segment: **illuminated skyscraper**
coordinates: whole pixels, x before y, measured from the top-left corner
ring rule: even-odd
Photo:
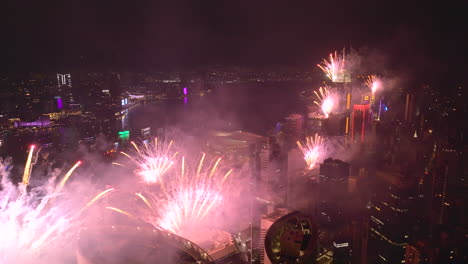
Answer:
[[[268,183],[272,174],[270,157],[271,159],[271,152],[269,140],[268,138],[267,141],[262,147],[259,154],[260,160],[260,182],[259,180],[260,186],[260,192],[263,193],[267,193],[269,189]]]
[[[55,97],[58,109],[66,108],[66,109],[70,108],[70,105],[75,103],[74,98],[72,92],[72,84],[71,75],[70,73],[62,74],[58,74],[60,73],[56,74],[57,78],[57,83],[58,93]]]
[[[67,74],[57,74],[57,84],[59,88],[63,86],[67,86],[71,88],[72,87],[71,74],[69,73],[65,73]]]
[[[404,263],[405,259],[405,247],[411,240],[415,238],[415,230],[422,228],[418,223],[421,215],[418,212],[418,203],[419,199],[413,183],[408,177],[397,171],[388,169],[384,171],[377,171],[376,175],[380,179],[379,186],[371,199],[371,203],[369,227],[369,256],[372,263]]]
[[[359,135],[360,137],[361,142],[363,142],[366,131],[369,125],[370,117],[369,112],[370,114],[370,107],[369,103],[364,105],[354,105],[352,114],[351,115],[351,138],[352,140]]]

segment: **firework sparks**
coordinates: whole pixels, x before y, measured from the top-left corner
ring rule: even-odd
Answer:
[[[32,162],[35,145],[31,145],[30,148],[28,156],[24,169],[23,179],[22,182],[24,186],[28,186],[29,184],[30,176],[32,168],[33,162]]]
[[[147,191],[145,194],[141,193],[134,193],[140,199],[145,208],[139,213],[134,215],[162,229],[181,235],[185,237],[190,236],[190,232],[203,225],[203,223],[213,210],[221,205],[229,180],[232,170],[224,170],[220,169],[221,158],[214,160],[209,164],[206,161],[206,156],[204,153],[198,163],[194,167],[187,164],[183,156],[180,162],[180,168],[169,175],[160,178],[156,185],[152,185],[151,188],[157,188],[157,191]],[[118,208],[106,208],[126,215],[128,214],[120,212]]]
[[[317,65],[325,74],[332,82],[338,82],[342,80],[340,79],[344,79],[345,69],[345,59],[344,50],[343,52],[343,56],[339,57],[337,52],[335,51],[335,52],[330,54],[329,56],[329,60],[325,59],[323,59],[322,63]]]
[[[94,204],[101,199],[111,193],[115,191],[115,189],[114,188],[110,188],[106,190],[105,190],[98,194],[93,198],[84,206],[83,206],[79,212],[79,214],[80,214],[85,211]]]
[[[132,218],[137,218],[135,217],[131,214],[125,211],[114,207],[108,207],[110,206],[104,208],[106,208],[106,209],[114,211],[129,217]]]
[[[136,155],[132,156],[124,152],[121,153],[135,163],[137,167],[136,173],[141,176],[145,183],[157,183],[164,174],[173,166],[175,158],[178,153],[172,150],[173,140],[168,143],[164,141],[158,141],[158,137],[153,140],[155,141],[149,143],[145,140],[139,147],[133,140],[131,143],[134,149]],[[116,163],[112,164],[124,166],[122,164]]]
[[[313,169],[316,165],[322,153],[323,138],[317,134],[316,133],[314,137],[307,137],[305,142],[296,141],[299,148],[302,152],[304,156],[304,159],[306,162],[309,170]]]
[[[326,118],[328,118],[333,108],[334,104],[334,99],[333,95],[329,90],[327,87],[320,87],[318,91],[314,91],[315,95],[316,95],[317,99],[314,103],[319,106],[322,110]]]
[[[366,81],[366,85],[371,89],[372,93],[372,94],[376,94],[374,93],[381,88],[382,84],[381,80],[375,75],[369,75]]]
[[[55,192],[56,193],[57,193],[61,192],[64,187],[66,183],[69,179],[77,167],[78,167],[83,163],[80,161],[78,161],[65,175],[64,177],[57,186]]]
[[[39,256],[46,263],[64,263],[59,259],[56,249],[61,248],[75,237],[76,226],[79,221],[79,215],[85,208],[78,212],[74,210],[73,202],[67,196],[59,195],[63,190],[67,182],[81,162],[77,162],[65,175],[59,183],[55,184],[58,174],[53,175],[45,184],[29,188],[25,188],[29,184],[34,146],[31,146],[25,168],[26,173],[23,178],[22,184],[16,185],[9,178],[8,162],[0,161],[0,235],[0,263],[37,263]]]

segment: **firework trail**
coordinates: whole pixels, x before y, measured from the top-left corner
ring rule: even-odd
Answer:
[[[314,92],[317,98],[317,101],[314,101],[315,104],[319,106],[322,110],[326,118],[328,118],[333,108],[334,104],[334,97],[333,95],[327,87],[320,87],[318,91],[319,92],[315,91]]]
[[[366,85],[371,89],[372,93],[373,94],[382,87],[382,83],[380,79],[375,75],[369,75],[366,81]]]
[[[24,186],[28,186],[29,185],[30,175],[32,170],[33,162],[33,155],[35,147],[35,145],[31,145],[29,151],[29,152],[25,166],[24,171],[23,178],[22,182]]]
[[[67,197],[64,198],[62,192],[66,183],[74,171],[82,162],[77,162],[65,175],[59,183],[55,184],[59,174],[52,175],[46,183],[37,187],[28,187],[31,170],[32,158],[35,146],[31,146],[25,168],[26,172],[23,176],[23,182],[16,185],[9,178],[9,162],[0,159],[0,176],[1,180],[0,195],[0,264],[17,263],[65,263],[58,255],[67,254],[63,250],[74,238],[79,215],[84,211],[75,212],[73,204]]]
[[[137,167],[136,174],[140,175],[145,183],[157,183],[164,174],[171,168],[178,153],[172,150],[173,140],[168,143],[164,141],[158,141],[158,137],[154,139],[154,141],[149,143],[145,140],[139,147],[133,140],[131,143],[134,148],[135,155],[130,155],[124,152],[120,152],[133,162]],[[112,163],[115,165],[125,166],[119,163]]]
[[[314,168],[322,154],[323,150],[323,138],[317,134],[316,133],[314,137],[308,137],[307,136],[306,141],[301,142],[297,140],[297,144],[304,156],[304,160],[306,161],[308,169],[310,170]]]
[[[327,59],[323,59],[322,63],[317,65],[325,74],[332,82],[338,82],[341,80],[340,79],[344,78],[345,68],[345,59],[344,50],[343,52],[343,56],[339,58],[337,51],[333,52],[335,53],[330,53],[328,61]]]
[[[206,162],[206,156],[204,153],[196,166],[191,166],[185,162],[185,158],[183,156],[180,162],[180,167],[175,171],[160,178],[156,186],[153,185],[149,187],[158,189],[154,190],[147,189],[145,193],[137,193],[135,194],[142,203],[144,210],[133,215],[158,227],[185,237],[190,237],[191,232],[204,225],[205,221],[215,209],[220,207],[225,193],[229,186],[229,181],[232,170],[228,170],[220,169],[221,157],[210,162]],[[114,207],[108,209],[119,212],[129,217],[129,213]]]

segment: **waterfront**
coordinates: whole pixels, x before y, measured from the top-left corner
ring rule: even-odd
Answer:
[[[274,128],[275,124],[290,113],[302,113],[306,110],[305,104],[298,95],[305,87],[309,87],[311,84],[294,82],[268,84],[264,83],[242,84],[235,84],[219,86],[210,93],[199,93],[189,94],[187,98],[165,99],[139,104],[123,111],[121,117],[111,118],[102,116],[97,118],[69,117],[56,123],[54,127],[16,130],[7,136],[2,151],[12,157],[16,163],[22,163],[28,147],[32,143],[54,149],[53,153],[61,153],[53,159],[61,159],[69,153],[73,159],[79,158],[80,154],[75,151],[81,144],[85,144],[89,141],[95,144],[97,150],[102,151],[109,148],[115,142],[119,140],[117,132],[129,130],[130,134],[130,139],[135,140],[142,136],[141,129],[150,128],[152,135],[160,134],[163,130],[174,129],[187,136],[197,136],[211,130],[235,131],[239,130],[252,132],[263,135],[269,130]]]

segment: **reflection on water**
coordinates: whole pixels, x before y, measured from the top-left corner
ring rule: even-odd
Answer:
[[[190,135],[201,134],[208,130],[240,130],[263,134],[268,130],[274,128],[277,121],[291,113],[304,112],[306,102],[300,100],[298,93],[308,85],[289,84],[269,85],[263,84],[237,85],[222,86],[214,89],[212,93],[200,93],[177,99],[162,100],[135,106],[123,111],[120,117],[111,119],[99,118],[95,120],[87,119],[72,119],[68,120],[60,126],[35,130],[25,129],[8,136],[0,155],[9,155],[22,157],[27,147],[32,141],[42,145],[51,143],[70,149],[78,146],[78,141],[91,137],[96,137],[102,132],[109,140],[118,140],[118,131],[130,130],[130,138],[141,136],[141,129],[151,127],[151,131],[156,131],[160,128],[175,127]]]
[[[144,105],[137,106],[129,110],[127,125],[133,132],[149,126],[154,129],[172,126],[180,128],[189,133],[194,130],[207,129],[242,130],[263,134],[269,129],[273,129],[277,121],[291,113],[297,112],[304,113],[305,105],[297,95],[299,90],[303,89],[303,85],[289,85],[285,84],[272,86],[260,85],[236,85],[221,87],[212,93],[199,96],[185,97],[181,99],[161,101]]]

